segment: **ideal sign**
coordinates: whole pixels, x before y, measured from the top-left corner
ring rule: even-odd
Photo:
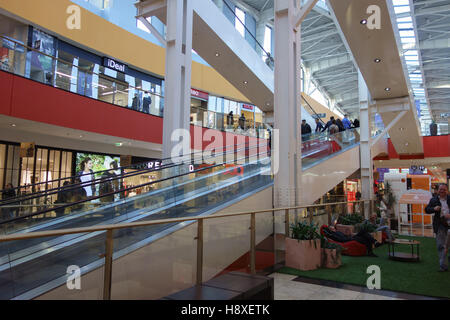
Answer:
[[[205,92],[199,90],[193,89],[191,87],[191,96],[195,98],[203,100],[208,101],[209,97],[209,94]]]
[[[103,60],[103,66],[104,66],[119,72],[125,73],[126,71],[127,66],[125,64],[121,63],[118,62],[112,59],[108,58],[105,57]]]

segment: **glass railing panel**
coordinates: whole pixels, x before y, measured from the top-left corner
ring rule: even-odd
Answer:
[[[360,142],[359,128],[347,130],[331,135],[326,132],[310,139],[306,136],[302,137],[304,138],[302,145],[302,165],[307,168],[318,163],[331,156],[346,150],[354,146]]]
[[[245,193],[250,192],[271,183],[271,176],[260,174],[264,171],[269,171],[271,165],[255,162],[243,166],[243,170],[237,176],[235,171],[215,169],[212,174],[202,177],[199,173],[195,173],[195,180],[191,175],[186,179],[177,178],[173,180],[173,185],[170,189],[163,192],[159,190],[153,194],[137,196],[131,199],[121,200],[108,207],[101,207],[83,213],[83,219],[68,221],[59,225],[63,228],[71,228],[103,223],[106,219],[108,223],[120,221],[144,221],[160,219],[195,216],[203,214],[214,208],[226,203]],[[98,260],[104,244],[104,236],[101,232],[87,235],[69,235],[61,237],[49,237],[45,239],[31,239],[18,242],[2,243],[0,247],[0,259],[4,259],[5,267],[11,264],[10,270],[13,274],[23,272],[26,267],[32,270],[29,277],[17,277],[19,281],[14,294],[16,295],[58,278],[66,273],[66,266],[74,264],[84,268]],[[126,249],[133,245],[138,246],[147,240],[151,236],[169,230],[177,225],[170,225],[159,225],[137,228],[128,233],[124,231],[116,234],[115,252]],[[55,264],[59,267],[34,272],[34,266],[45,269],[48,264]],[[53,229],[50,225],[46,230]],[[13,276],[13,282],[17,281]]]
[[[155,300],[173,293],[194,286],[196,281],[197,249],[197,223],[192,223],[179,232],[173,233],[169,237],[161,239],[139,251],[129,253],[128,243],[139,243],[142,227],[136,228],[123,229],[114,231],[114,257],[127,254],[126,259],[117,259],[113,261],[111,294],[113,299],[121,299],[132,300],[145,298]],[[167,229],[171,227],[163,224],[159,226],[155,225],[153,229]]]
[[[80,242],[75,246],[70,247],[70,250],[48,250],[45,255],[45,258],[23,259],[17,260],[12,256],[8,254],[8,250],[13,253],[16,247],[22,247],[21,240],[8,242],[3,243],[2,252],[0,260],[0,299],[9,299],[17,297],[41,286],[55,283],[58,288],[47,295],[47,299],[60,299],[61,293],[68,294],[74,298],[88,297],[92,299],[101,299],[103,290],[103,277],[98,275],[103,275],[102,261],[98,260],[105,251],[105,232],[99,232],[90,234],[75,234],[70,236],[74,238],[87,238],[87,240]],[[100,273],[96,276],[90,277],[89,281],[82,281],[79,290],[69,290],[68,286],[76,286],[75,281],[69,281],[68,274],[73,274],[77,267],[86,268],[90,266],[93,268],[100,268],[95,271]],[[41,238],[40,241],[52,242],[61,236],[51,237]],[[44,290],[40,292],[47,292],[51,287]],[[68,235],[61,237],[70,237]]]

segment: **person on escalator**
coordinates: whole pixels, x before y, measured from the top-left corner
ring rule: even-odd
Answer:
[[[59,205],[55,210],[57,217],[63,216],[66,208],[62,208],[61,205],[67,204],[71,202],[72,198],[72,190],[68,189],[68,185],[70,185],[70,181],[65,181],[62,188],[58,191],[57,198],[56,202],[54,203]]]
[[[342,121],[338,118],[337,120],[336,118],[336,125],[338,126],[339,130],[339,132],[342,132],[346,130]]]
[[[101,198],[100,199],[101,202],[106,203],[114,202],[114,194],[110,193],[113,193],[119,189],[118,184],[118,179],[116,179],[117,176],[114,171],[117,170],[118,166],[116,161],[114,161],[110,163],[110,168],[111,170],[104,172],[102,176],[101,177],[101,182],[99,190],[100,195],[104,195],[108,194],[110,195],[105,196]]]
[[[315,121],[316,122],[316,126],[315,133],[316,133],[323,132],[321,131],[325,128],[324,127],[320,121],[319,118],[316,118]]]
[[[335,121],[333,118],[332,123],[329,128],[329,131],[330,135],[335,135],[333,134],[339,133],[339,128],[336,123],[336,119]]]
[[[334,116],[331,116],[329,121],[326,124],[322,131],[323,132],[327,131],[326,130],[330,131],[330,128],[333,123],[334,119],[335,120]]]

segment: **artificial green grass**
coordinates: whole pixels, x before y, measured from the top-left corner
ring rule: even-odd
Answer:
[[[312,271],[302,271],[295,269],[284,267],[277,272],[288,274],[317,279],[329,280],[344,283],[363,286],[365,287],[367,280],[372,274],[367,274],[367,268],[372,265],[376,265],[380,267],[381,273],[381,289],[386,290],[416,294],[425,296],[450,298],[450,272],[438,272],[439,266],[436,242],[434,238],[410,237],[401,237],[399,238],[412,239],[420,241],[420,262],[401,262],[388,259],[388,247],[386,243],[373,251],[379,257],[358,257],[342,256],[342,266],[337,269],[319,269]],[[396,245],[396,251],[411,252],[410,245]]]

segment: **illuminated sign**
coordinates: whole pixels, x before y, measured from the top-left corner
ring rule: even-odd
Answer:
[[[125,73],[127,68],[127,65],[118,62],[110,58],[105,58],[107,57],[103,58],[103,66],[104,66],[119,72]]]

